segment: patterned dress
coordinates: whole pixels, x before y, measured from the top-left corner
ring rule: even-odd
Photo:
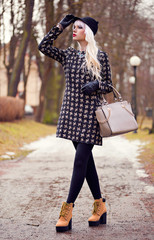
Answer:
[[[81,91],[81,87],[86,83],[90,81],[94,81],[96,79],[84,68],[80,66],[83,64],[85,58],[84,51],[77,50],[71,47],[64,50],[53,47],[53,42],[58,36],[62,31],[56,26],[54,26],[43,39],[39,45],[39,50],[44,54],[49,57],[54,59],[62,64],[64,70],[66,83],[65,91],[62,104],[59,118],[57,128],[56,136],[78,142],[97,145],[102,145],[102,138],[99,133],[99,126],[96,118],[95,111],[100,104],[99,99],[100,92],[105,94],[111,92],[113,89],[106,84],[112,84],[111,77],[110,67],[107,55],[105,52],[99,50],[98,58],[101,64],[101,77],[102,77],[100,90],[95,91],[90,95],[86,95]]]

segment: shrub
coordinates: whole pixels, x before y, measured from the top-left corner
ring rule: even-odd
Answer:
[[[0,97],[0,121],[12,121],[16,119],[21,119],[23,117],[24,113],[24,101],[23,99],[19,99],[14,97],[6,96],[8,97]]]

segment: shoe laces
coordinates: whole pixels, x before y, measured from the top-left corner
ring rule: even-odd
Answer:
[[[93,205],[94,206],[92,214],[98,214],[98,213],[100,210],[100,206],[99,202],[94,202]]]
[[[67,203],[63,203],[60,213],[60,218],[61,216],[65,218],[65,216],[66,218],[69,212],[70,207]]]

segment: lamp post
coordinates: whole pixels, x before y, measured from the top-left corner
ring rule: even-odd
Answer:
[[[131,85],[131,100],[133,113],[135,113],[135,87],[134,89],[135,83],[135,78],[136,77],[132,76],[129,78],[129,82]]]
[[[137,56],[132,56],[130,59],[130,63],[134,70],[134,80],[132,81],[136,81],[134,83],[134,96],[135,94],[134,99],[134,112],[135,118],[137,121],[137,112],[138,114],[137,109],[137,79],[136,72],[137,68],[140,64],[141,63],[141,59]]]
[[[129,78],[129,82],[131,85],[131,98],[132,110],[134,114],[135,112],[135,78],[136,77],[132,76]],[[137,130],[135,130],[134,133],[137,133]]]

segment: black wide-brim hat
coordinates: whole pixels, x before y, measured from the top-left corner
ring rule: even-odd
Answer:
[[[94,35],[97,33],[98,27],[98,23],[100,23],[93,18],[89,17],[80,18],[78,17],[74,17],[73,23],[74,22],[77,20],[80,20],[89,26],[92,31],[93,31]]]

